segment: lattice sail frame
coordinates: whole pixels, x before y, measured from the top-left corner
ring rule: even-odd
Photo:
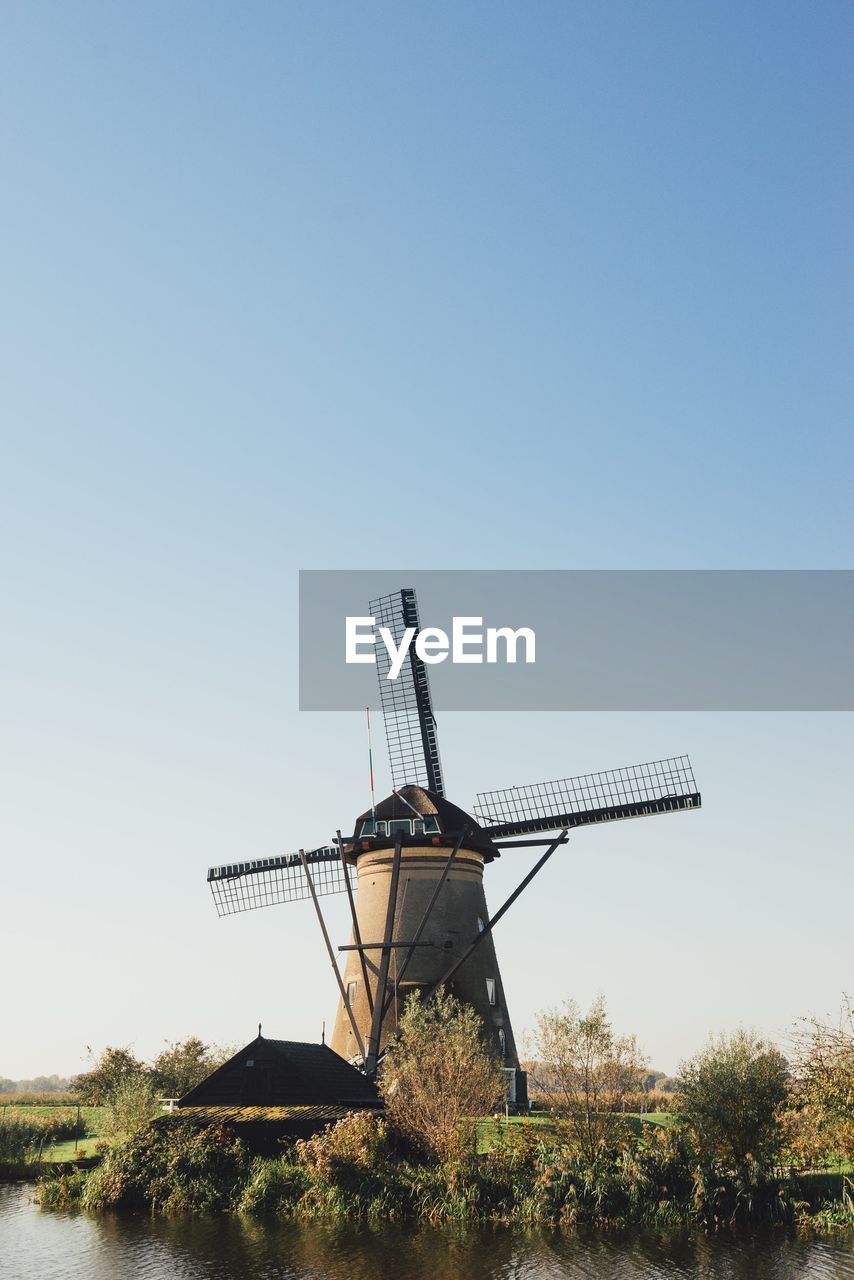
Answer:
[[[649,815],[700,807],[701,801],[689,757],[683,755],[602,772],[490,792],[478,793],[475,813],[488,834],[496,838]]]
[[[309,898],[311,894],[299,853],[296,853],[213,867],[208,870],[207,877],[219,917],[262,907]],[[338,847],[327,845],[305,852],[317,896],[322,896],[346,891],[345,873]]]
[[[391,658],[385,645],[377,645],[376,664],[393,787],[397,789],[407,784],[422,786],[440,796],[445,794],[426,664],[415,653],[415,641],[421,628],[414,589],[405,588],[370,602],[369,608],[377,629],[387,627],[399,647],[406,627],[414,627],[415,635],[398,677],[389,680]]]

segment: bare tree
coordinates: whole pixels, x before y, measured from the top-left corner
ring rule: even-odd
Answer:
[[[574,1001],[566,1001],[561,1009],[548,1010],[539,1015],[533,1041],[535,1060],[532,1065],[534,1085],[547,1100],[554,1114],[565,1121],[572,1137],[588,1161],[592,1161],[601,1149],[612,1145],[626,1133],[622,1115],[627,1099],[637,1093],[647,1064],[633,1036],[616,1037],[607,1014],[604,998],[600,994],[584,1015]]]

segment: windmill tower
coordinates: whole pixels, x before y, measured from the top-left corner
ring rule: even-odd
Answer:
[[[409,993],[428,999],[442,986],[475,1008],[509,1076],[509,1100],[524,1100],[524,1087],[492,937],[494,927],[574,828],[618,820],[699,808],[701,800],[687,755],[567,779],[478,794],[474,817],[446,799],[426,667],[411,644],[397,680],[389,679],[390,661],[387,651],[377,652],[377,667],[393,785],[393,794],[355,819],[353,834],[313,850],[211,868],[207,877],[220,915],[311,897],[341,997],[331,1047],[373,1077]],[[540,846],[544,852],[494,915],[488,913],[483,882],[485,868],[504,852]],[[398,647],[407,626],[420,630],[415,592],[406,588],[370,603],[377,626],[388,626]],[[348,894],[353,936],[337,950],[346,956],[343,974],[329,937],[319,899],[335,891]]]
[[[450,980],[444,975],[472,938],[484,931],[488,917],[483,881],[484,868],[500,851],[470,816],[436,793],[415,785],[405,785],[357,820],[355,840],[344,845],[344,857],[355,866],[358,879],[357,922],[361,942],[357,942],[355,928],[344,974],[345,987],[359,1025],[369,1028],[365,1050],[367,1063],[382,1052],[396,1029],[398,1016],[410,992],[424,993],[443,982],[455,996],[474,1007],[506,1069],[514,1072],[519,1066],[491,931]],[[338,1009],[331,1046],[349,1061],[360,1054],[343,1000]],[[387,990],[384,1016],[377,1015],[376,990]]]

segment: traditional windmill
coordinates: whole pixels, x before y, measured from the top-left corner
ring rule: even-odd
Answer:
[[[510,1076],[508,1097],[522,1101],[525,1093],[492,937],[494,927],[574,827],[696,808],[701,802],[688,757],[682,756],[579,777],[478,794],[474,818],[446,799],[426,667],[412,644],[397,680],[387,679],[391,664],[387,651],[376,651],[380,694],[393,783],[393,794],[358,817],[352,834],[313,850],[211,868],[207,877],[220,915],[311,897],[341,995],[331,1047],[373,1076],[407,994],[415,990],[426,999],[442,985],[479,1012]],[[504,850],[543,846],[543,854],[495,914],[489,917],[483,887],[483,869]],[[388,627],[399,647],[406,627],[420,628],[414,590],[404,589],[370,603],[376,625]],[[329,937],[318,898],[339,891],[347,894],[352,920],[352,941],[337,949],[347,955],[343,975]]]

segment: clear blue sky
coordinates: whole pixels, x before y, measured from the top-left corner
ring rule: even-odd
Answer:
[[[259,1018],[278,1036],[316,1038],[336,995],[308,907],[217,921],[203,878],[207,865],[322,841],[365,806],[364,748],[358,716],[300,716],[296,709],[296,573],[300,567],[852,567],[851,5],[614,3],[377,5],[6,3],[0,22],[2,565],[2,880],[0,1076],[79,1069],[86,1044],[133,1043],[143,1055],[190,1031],[227,1042],[249,1039]],[[658,1065],[670,1070],[711,1031],[744,1022],[781,1036],[798,1013],[831,1010],[851,978],[851,716],[571,716],[442,718],[441,739],[453,797],[467,805],[476,790],[690,750],[707,798],[702,814],[585,834],[538,897],[527,896],[497,942],[518,1037],[543,1005],[604,990],[620,1029],[636,1031]]]

